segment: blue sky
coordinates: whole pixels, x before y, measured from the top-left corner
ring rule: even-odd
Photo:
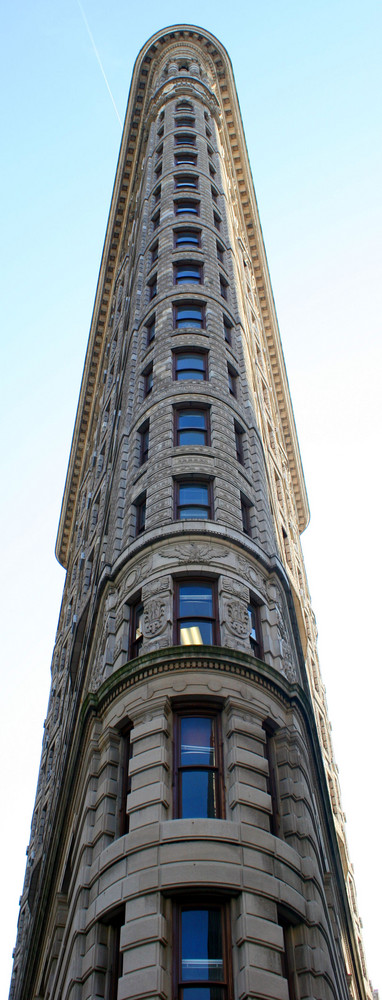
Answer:
[[[380,463],[381,282],[380,278],[381,186],[381,4],[337,0],[200,3],[146,2],[143,9],[128,0],[83,0],[83,7],[120,118],[124,116],[134,59],[148,36],[165,25],[191,20],[216,34],[229,50],[234,68],[282,336],[312,516],[303,543],[309,580],[319,628],[319,646],[354,867],[369,971],[375,987],[382,988],[378,878],[373,849],[381,827],[379,787],[380,613]],[[1,586],[4,713],[2,731],[2,783],[7,821],[2,828],[3,858],[10,859],[3,877],[2,931],[4,996],[8,988],[17,918],[49,686],[49,668],[65,574],[54,559],[54,545],[96,283],[121,135],[121,128],[77,1],[17,0],[3,9],[1,50],[3,158],[2,205],[3,256],[1,269],[3,325],[1,406],[4,485],[1,495],[4,565]]]

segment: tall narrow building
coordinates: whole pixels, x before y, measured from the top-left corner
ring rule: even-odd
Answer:
[[[57,556],[67,573],[52,664],[52,681],[14,957],[11,1000],[239,1000],[243,998],[341,1000],[370,998],[323,685],[317,660],[316,635],[299,538],[308,521],[307,497],[267,263],[231,64],[225,48],[205,30],[181,25],[156,33],[140,51],[133,75],[99,277],[57,540]]]

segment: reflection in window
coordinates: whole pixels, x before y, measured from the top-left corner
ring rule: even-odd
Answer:
[[[208,409],[190,407],[183,409],[175,409],[175,445],[191,445],[206,446],[209,442]]]
[[[174,953],[176,957],[178,988],[177,995],[180,1000],[226,1000],[231,994],[231,983],[229,957],[229,950],[227,946],[228,926],[226,907],[218,901],[214,901],[201,900],[198,904],[174,906],[176,916],[178,911],[179,915],[174,921],[174,927],[178,930],[179,940],[174,942]]]
[[[203,271],[202,265],[194,262],[195,261],[182,261],[174,265],[174,281],[176,284],[191,283],[198,284],[202,283]]]
[[[190,351],[174,352],[174,374],[175,380],[181,381],[190,379],[197,380],[205,380],[207,377],[207,352]]]
[[[199,247],[201,242],[201,235],[200,230],[189,228],[182,228],[174,231],[174,247],[176,248],[186,246],[194,246]]]
[[[260,613],[258,605],[251,603],[248,606],[248,611],[250,631],[249,640],[250,638],[250,644],[252,651],[257,658],[262,658],[261,624],[260,623]]]
[[[177,329],[187,327],[203,328],[204,324],[204,306],[197,303],[191,302],[184,302],[174,306],[174,327]]]
[[[130,658],[132,659],[140,655],[141,648],[143,641],[143,615],[144,609],[140,596],[135,603],[131,605],[130,634]]]
[[[177,618],[177,642],[183,645],[214,644],[216,640],[215,589],[213,582],[189,579],[185,581],[180,581],[177,586],[178,611]]]
[[[180,481],[176,483],[176,502],[175,517],[181,519],[187,519],[194,518],[209,519],[211,516],[211,484],[208,482],[198,482],[194,480],[188,481]]]

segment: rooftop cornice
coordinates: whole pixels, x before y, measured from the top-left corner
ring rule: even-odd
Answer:
[[[146,112],[151,96],[152,63],[180,39],[195,46],[214,63],[216,74],[215,85],[219,100],[233,171],[236,179],[243,225],[253,265],[261,310],[268,343],[274,381],[298,514],[300,531],[304,530],[309,520],[309,510],[293,412],[261,227],[231,62],[223,45],[210,33],[195,26],[177,25],[158,32],[149,39],[139,53],[134,66],[99,274],[78,406],[75,423],[56,543],[56,557],[66,567],[77,493],[84,461],[87,440],[95,399],[95,392],[108,320],[115,277],[125,249],[125,235],[133,218],[128,209],[135,178],[135,165],[146,134]]]

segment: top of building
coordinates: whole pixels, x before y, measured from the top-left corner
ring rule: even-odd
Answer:
[[[157,101],[164,90],[172,89],[185,76],[207,90],[220,126],[225,135],[224,147],[230,151],[229,169],[232,180],[232,196],[237,202],[238,214],[241,219],[241,228],[236,237],[251,260],[262,318],[267,339],[285,449],[288,460],[300,531],[304,531],[309,519],[309,509],[293,412],[262,232],[231,61],[224,46],[206,30],[191,25],[175,25],[157,32],[143,46],[136,60],[133,73],[99,275],[63,499],[56,545],[56,557],[66,567],[77,495],[86,449],[97,387],[101,374],[100,368],[112,304],[112,295],[116,274],[128,251],[128,242],[134,218],[133,201],[138,183],[137,168]],[[172,51],[179,58],[179,51],[191,60],[187,70],[171,59]],[[191,56],[197,52],[202,61],[203,69]]]

